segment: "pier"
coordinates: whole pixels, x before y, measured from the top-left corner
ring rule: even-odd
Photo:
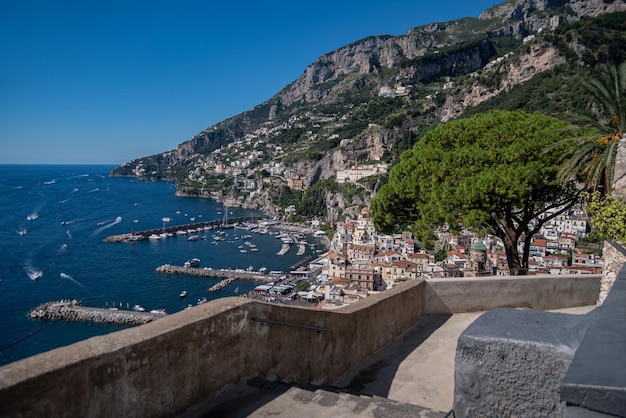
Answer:
[[[195,231],[208,230],[222,228],[232,228],[236,223],[252,222],[264,219],[266,218],[263,216],[252,216],[248,217],[244,217],[232,218],[228,220],[229,223],[225,225],[223,220],[214,220],[166,227],[140,231],[136,231],[124,234],[109,236],[103,239],[106,242],[130,242],[137,241],[149,238],[151,235],[170,234],[175,234],[180,231],[187,231],[191,230]]]
[[[195,276],[199,277],[216,278],[237,280],[238,279],[242,280],[263,281],[273,281],[272,277],[260,272],[240,270],[222,269],[218,269],[191,267],[177,266],[166,264],[156,268],[156,271],[160,273],[173,274],[179,274]]]
[[[70,321],[88,322],[112,324],[133,325],[139,325],[147,323],[166,315],[163,313],[156,313],[108,309],[85,307],[81,306],[77,301],[61,300],[63,301],[48,302],[40,305],[31,310],[28,315],[31,319],[61,320]]]

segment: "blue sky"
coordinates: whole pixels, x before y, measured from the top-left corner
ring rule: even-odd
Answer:
[[[478,17],[480,12],[498,3],[492,0],[404,1],[397,0],[375,1],[364,0],[301,2],[275,0],[215,2],[195,0],[166,1],[158,0],[0,0],[0,163],[103,164],[116,164],[171,149],[208,127],[262,103],[301,75],[307,66],[323,54],[365,37],[380,34],[402,35],[415,26],[469,16]]]

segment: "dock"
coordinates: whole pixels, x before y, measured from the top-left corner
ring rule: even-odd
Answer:
[[[224,224],[224,220],[215,220],[172,226],[141,231],[135,231],[124,234],[108,236],[104,238],[104,242],[132,242],[147,239],[152,235],[169,234],[175,234],[180,231],[198,231],[222,228],[232,228],[235,224],[249,222],[253,222],[265,219],[267,218],[263,216],[252,216],[248,217],[242,217],[232,218],[228,220],[228,224]]]
[[[260,272],[252,271],[225,269],[217,269],[179,266],[165,264],[156,268],[156,271],[160,273],[171,274],[178,274],[195,276],[200,277],[240,280],[247,280],[268,282],[274,279],[270,276]]]
[[[62,300],[60,301],[48,302],[40,305],[31,310],[28,315],[31,319],[61,320],[79,322],[86,322],[127,325],[141,325],[155,320],[165,315],[164,313],[155,313],[124,310],[118,310],[88,307],[81,306],[80,303],[74,300]]]

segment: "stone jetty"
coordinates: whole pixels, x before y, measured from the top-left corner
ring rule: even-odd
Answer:
[[[214,220],[166,227],[141,231],[136,231],[124,234],[109,236],[103,239],[106,242],[132,242],[147,239],[154,234],[174,234],[180,231],[186,231],[193,230],[195,231],[207,229],[215,229],[223,227],[231,227],[236,224],[241,223],[258,221],[266,218],[262,216],[251,216],[249,217],[242,217],[232,218],[228,220],[229,224],[225,225],[223,220]]]
[[[33,319],[62,320],[113,324],[132,325],[139,325],[147,323],[166,315],[163,313],[153,313],[85,307],[81,306],[76,300],[60,300],[62,301],[47,302],[36,307],[29,312],[28,316]]]
[[[160,273],[173,274],[180,274],[200,277],[217,278],[237,280],[272,281],[274,278],[260,272],[240,270],[224,269],[218,269],[178,266],[166,264],[156,268],[156,271]]]
[[[213,286],[209,288],[208,287],[208,291],[213,292],[220,290],[225,287],[233,281],[237,279],[234,278],[230,278],[222,280]]]

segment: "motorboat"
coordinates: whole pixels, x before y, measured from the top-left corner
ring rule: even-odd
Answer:
[[[155,309],[150,311],[150,313],[154,314],[165,315],[166,313],[165,309],[163,308],[159,309]]]
[[[188,291],[185,290],[181,291],[181,292],[179,296],[182,298],[187,296],[187,292]]]
[[[140,305],[134,305],[133,310],[134,311],[140,312],[144,312],[145,310],[145,308]]]
[[[196,267],[199,265],[200,261],[201,260],[197,258],[193,258],[189,260],[188,260],[184,263],[184,267],[188,268],[192,267]]]

